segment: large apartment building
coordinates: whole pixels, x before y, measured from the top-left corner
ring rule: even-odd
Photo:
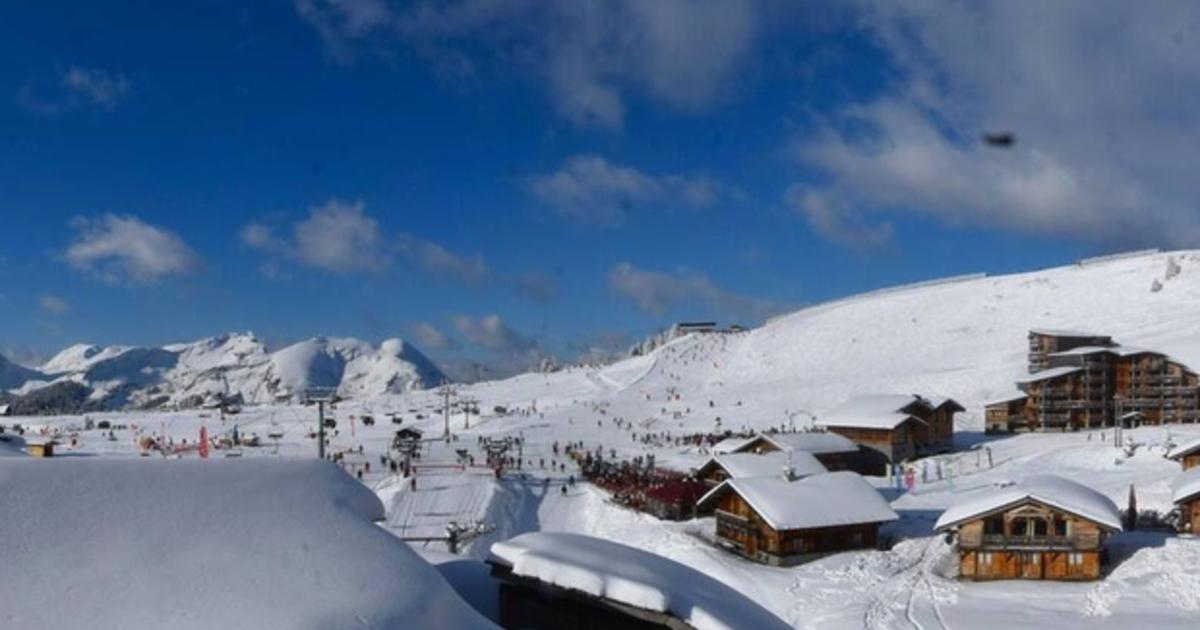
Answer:
[[[1029,333],[1029,374],[1015,383],[1021,392],[986,405],[985,419],[988,431],[1066,430],[1136,424],[1159,424],[1171,422],[1196,422],[1200,417],[1200,378],[1190,368],[1160,352],[1118,345],[1108,336],[1070,331],[1034,330]]]

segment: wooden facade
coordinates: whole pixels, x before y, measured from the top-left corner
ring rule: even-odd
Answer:
[[[1172,459],[1175,459],[1180,462],[1183,470],[1186,471],[1200,465],[1200,448],[1198,450],[1186,453],[1179,456],[1172,455]]]
[[[957,532],[957,549],[960,561],[960,577],[971,580],[1019,579],[1074,580],[1093,580],[1099,578],[1104,560],[1103,543],[1109,532],[1103,525],[1032,500],[984,515],[960,525]]]
[[[726,546],[749,559],[773,565],[789,566],[841,551],[876,548],[880,523],[863,523],[843,526],[779,531],[772,528],[737,492],[726,492],[719,500],[715,509],[717,538]]]
[[[987,428],[992,432],[1073,430],[1111,427],[1120,422],[1135,421],[1141,425],[1200,421],[1200,377],[1191,369],[1159,352],[1122,347],[1107,336],[1045,331],[1030,331],[1029,370],[1032,376],[1017,385],[1028,396],[1024,402],[1000,401],[986,407]]]
[[[1200,496],[1194,496],[1176,503],[1180,513],[1180,529],[1184,532],[1194,534],[1200,533]]]
[[[897,462],[915,457],[923,445],[927,444],[921,438],[929,432],[918,428],[925,423],[915,416],[890,429],[884,429],[869,427],[829,427],[829,431],[839,434],[862,446],[881,453],[888,461]]]
[[[878,475],[882,466],[889,462],[896,463],[922,456],[945,452],[952,450],[954,430],[953,418],[955,413],[965,409],[955,401],[948,398],[936,403],[920,397],[914,397],[911,403],[890,412],[894,414],[907,414],[908,417],[891,426],[869,422],[857,425],[844,422],[830,423],[826,425],[828,431],[844,436],[861,446],[881,454],[885,460],[873,462],[870,472]]]
[[[1023,427],[1027,422],[1028,413],[1027,409],[1028,403],[1028,396],[1022,396],[990,403],[985,406],[985,433],[1006,433],[1015,431],[1019,427]]]
[[[1038,372],[1050,366],[1049,355],[1084,347],[1110,347],[1115,345],[1111,336],[1069,331],[1039,330],[1031,330],[1028,335],[1029,343],[1028,363],[1030,372]]]

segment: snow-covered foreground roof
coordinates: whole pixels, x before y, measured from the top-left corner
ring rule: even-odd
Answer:
[[[1174,479],[1171,485],[1172,493],[1172,501],[1176,503],[1190,499],[1200,494],[1200,468],[1193,468],[1184,472]]]
[[[916,416],[900,410],[923,400],[911,395],[900,395],[887,394],[879,395],[856,396],[818,416],[817,423],[824,426],[857,427],[865,427],[885,429],[891,429]]]
[[[715,488],[700,500],[699,505],[707,505],[727,491],[737,492],[774,530],[788,530],[870,523],[879,523],[897,520],[897,516],[877,490],[856,473],[842,471],[808,477],[790,482],[780,476],[730,479]]]
[[[782,476],[784,467],[790,465],[795,475],[806,476],[826,473],[827,469],[810,453],[805,451],[795,451],[789,452],[776,451],[764,454],[744,453],[732,453],[714,456],[700,469],[702,470],[711,466],[720,466],[731,478],[741,478],[775,476]]]
[[[313,460],[141,460],[80,457],[51,460],[7,458],[0,461],[0,540],[5,541],[0,573],[3,626],[22,629],[107,628],[203,629],[477,628],[494,627],[465,604],[430,565],[372,521],[383,517],[383,506],[372,492],[329,463]]]
[[[788,627],[782,620],[732,588],[696,570],[674,561],[636,548],[597,538],[575,534],[535,532],[492,544],[489,561],[511,567],[513,574],[639,608],[672,615],[701,630],[767,629]]]
[[[943,530],[984,515],[1029,501],[1041,503],[1089,520],[1113,530],[1122,530],[1120,511],[1108,497],[1082,484],[1054,475],[1040,475],[1026,478],[1020,482],[992,487],[971,498],[958,503],[945,511],[935,525],[935,530]]]
[[[817,455],[824,454],[847,452],[858,452],[858,446],[850,439],[835,433],[823,432],[801,432],[793,433],[763,434],[745,441],[734,451],[743,452],[749,448],[752,442],[758,439],[766,440],[782,451],[803,451]]]

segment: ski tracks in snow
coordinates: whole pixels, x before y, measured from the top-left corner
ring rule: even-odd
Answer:
[[[946,598],[946,587],[934,584],[933,569],[947,551],[940,537],[934,536],[923,543],[913,543],[909,548],[916,548],[917,553],[897,571],[880,582],[872,592],[872,598],[863,617],[863,627],[868,630],[896,628],[896,611],[903,608],[905,621],[915,630],[950,630],[939,607],[939,600]]]
[[[934,569],[949,557],[950,549],[939,536],[900,542],[891,552],[866,552],[857,554],[847,562],[839,564],[834,557],[798,567],[799,573],[788,590],[797,600],[788,616],[790,623],[801,628],[819,628],[835,625],[854,624],[854,615],[860,614],[859,621],[865,630],[893,630],[899,628],[912,628],[916,630],[949,629],[939,605],[953,600],[957,585],[938,576]],[[857,614],[848,607],[860,601],[864,606]]]

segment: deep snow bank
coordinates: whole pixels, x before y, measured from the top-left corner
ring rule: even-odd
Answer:
[[[0,567],[0,627],[25,629],[122,628],[326,629],[331,628],[470,628],[493,627],[452,591],[433,567],[371,521],[384,517],[379,498],[329,463],[304,460],[239,460],[235,461],[6,458],[0,461],[0,538],[5,552]]]

